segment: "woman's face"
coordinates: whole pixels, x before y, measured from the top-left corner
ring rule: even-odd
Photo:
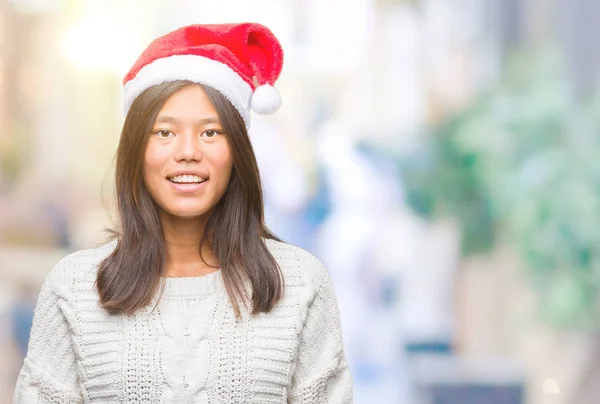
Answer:
[[[182,218],[195,218],[210,212],[219,201],[227,189],[231,174],[233,162],[228,142],[215,109],[201,86],[190,85],[174,93],[166,102],[159,112],[152,128],[145,153],[143,168],[143,177],[145,185],[153,199],[164,212]]]

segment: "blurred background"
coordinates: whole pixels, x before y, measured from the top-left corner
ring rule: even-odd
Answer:
[[[270,117],[253,116],[251,135],[263,177],[268,226],[284,240],[310,250],[326,264],[334,281],[341,314],[347,354],[355,380],[355,403],[450,404],[595,404],[600,402],[600,136],[600,95],[597,84],[600,61],[600,2],[594,0],[377,0],[0,0],[0,404],[11,403],[14,384],[26,350],[32,313],[41,283],[53,264],[69,251],[96,246],[104,237],[103,229],[112,224],[113,160],[122,123],[121,79],[146,45],[157,36],[185,24],[254,21],[268,25],[280,39],[287,56],[278,87],[285,101],[280,112]]]

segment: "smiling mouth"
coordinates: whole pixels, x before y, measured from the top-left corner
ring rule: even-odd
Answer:
[[[168,180],[173,183],[178,184],[199,184],[204,182],[208,180],[195,175],[179,175],[177,176],[171,177],[167,177]]]

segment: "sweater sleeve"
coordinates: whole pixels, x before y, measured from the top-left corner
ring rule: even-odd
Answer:
[[[39,294],[33,320],[27,354],[16,384],[14,399],[14,404],[48,404],[52,403],[77,404],[84,402],[79,387],[75,352],[73,347],[71,331],[65,315],[69,308],[63,293],[57,293],[57,290],[65,290],[64,282],[61,287],[61,262],[59,262],[46,278]]]
[[[312,295],[308,304],[304,325],[301,332],[297,362],[287,403],[294,404],[351,404],[353,400],[353,385],[352,378],[344,352],[341,325],[337,301],[330,276],[319,260],[315,259],[311,264],[317,268],[317,274]]]

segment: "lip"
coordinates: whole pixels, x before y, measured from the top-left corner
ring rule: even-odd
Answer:
[[[189,194],[198,192],[204,189],[208,180],[201,183],[176,183],[172,182],[167,179],[171,187],[176,191],[180,193],[185,193]]]
[[[185,170],[187,171],[176,171],[167,175],[167,179],[182,175],[193,175],[197,176],[201,178],[208,179],[208,174],[207,174],[203,172],[190,170]]]
[[[208,174],[195,170],[180,170],[169,174],[165,179],[170,183],[171,189],[179,193],[187,194],[191,194],[196,193],[203,190],[207,186],[205,185],[208,181]],[[206,179],[201,183],[176,183],[169,180],[169,179],[181,175],[192,175],[200,177]]]

